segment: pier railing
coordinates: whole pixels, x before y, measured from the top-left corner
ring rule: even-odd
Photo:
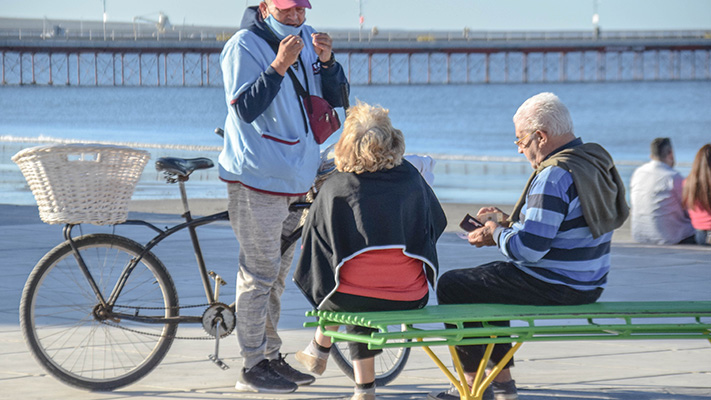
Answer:
[[[391,32],[368,33],[367,38],[353,36],[361,32],[333,32],[334,49],[352,84],[450,84],[629,81],[644,80],[711,80],[711,33],[704,31],[683,31],[601,32],[595,37],[592,32]],[[106,37],[82,30],[80,36],[73,36],[73,31],[60,31],[48,36],[46,29],[13,35],[0,29],[1,84],[8,85],[182,86],[222,86],[222,78],[219,62],[219,54],[226,39],[232,34],[229,30],[216,28],[208,31],[198,29],[160,33],[154,32],[149,36],[117,37],[115,31],[109,31]]]
[[[175,25],[161,30],[145,22],[128,23],[112,22],[104,26],[101,22],[93,21],[21,20],[0,18],[0,39],[40,40],[143,41],[225,41],[236,31],[238,27],[220,27]],[[334,40],[345,42],[407,42],[490,41],[498,42],[506,41],[591,40],[658,40],[679,39],[688,40],[711,39],[711,30],[576,30],[554,31],[480,31],[467,28],[455,31],[409,30],[380,30],[374,28],[366,30],[338,29],[326,30]]]

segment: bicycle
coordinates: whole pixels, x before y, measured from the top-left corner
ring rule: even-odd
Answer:
[[[201,324],[207,334],[215,339],[215,352],[207,356],[222,370],[229,368],[219,356],[220,340],[232,332],[236,324],[235,303],[225,304],[219,300],[220,286],[227,284],[219,275],[207,269],[195,228],[219,221],[230,220],[227,211],[193,219],[190,211],[185,184],[193,172],[214,167],[209,158],[185,158],[163,157],[156,161],[156,170],[164,172],[167,183],[178,183],[185,222],[162,229],[144,220],[126,220],[115,225],[135,225],[149,228],[157,234],[144,245],[115,233],[96,233],[72,237],[72,229],[81,224],[64,224],[63,233],[64,241],[48,252],[34,267],[23,290],[20,307],[21,329],[32,354],[49,373],[69,385],[94,391],[109,391],[134,383],[152,371],[164,358],[176,337],[178,324]],[[199,305],[180,305],[178,293],[168,269],[152,250],[165,239],[186,229],[189,233],[207,303]],[[394,380],[404,368],[410,348],[386,350],[376,364],[376,383],[381,386]],[[353,380],[353,370],[347,348],[337,345],[332,353],[335,363]],[[301,226],[282,239],[282,252],[294,245],[301,235]],[[190,308],[203,308],[201,315],[182,315],[181,311]],[[293,204],[293,211],[307,210],[309,203]]]

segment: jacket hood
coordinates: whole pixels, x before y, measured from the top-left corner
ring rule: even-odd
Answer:
[[[629,215],[629,207],[626,202],[625,187],[612,158],[603,147],[595,143],[587,143],[563,150],[542,163],[537,173],[549,165],[553,165],[563,168],[571,173],[578,192],[584,218],[589,227],[594,238],[618,228],[622,225]]]
[[[240,25],[240,29],[249,30],[270,44],[275,44],[278,46],[280,42],[264,21],[259,10],[259,6],[250,6],[245,11]]]

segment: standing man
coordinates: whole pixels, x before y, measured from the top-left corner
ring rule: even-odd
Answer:
[[[678,171],[674,170],[675,160],[673,149],[669,138],[655,138],[651,144],[651,160],[635,170],[631,178],[630,185],[631,215],[631,230],[633,239],[640,243],[665,244],[695,244],[695,232],[688,215],[682,203],[683,177]]]
[[[220,178],[228,184],[228,209],[233,229],[240,244],[236,307],[236,330],[244,363],[235,387],[240,391],[287,393],[295,391],[298,385],[313,383],[314,377],[297,371],[287,364],[280,352],[282,342],[277,332],[281,306],[280,300],[294,253],[293,246],[281,254],[281,234],[291,233],[299,221],[300,213],[289,212],[289,205],[298,200],[307,192],[314,181],[319,162],[319,146],[314,139],[302,101],[286,71],[292,69],[296,78],[311,94],[323,97],[333,106],[342,106],[349,87],[342,68],[332,55],[332,38],[304,24],[306,8],[312,8],[308,0],[267,0],[245,10],[240,29],[225,45],[220,58],[222,68],[228,113],[225,124],[224,148],[219,157]]]
[[[474,246],[497,246],[506,259],[471,268],[448,271],[438,280],[437,295],[439,304],[465,304],[488,303],[546,305],[575,305],[595,302],[602,293],[610,266],[610,246],[613,230],[622,225],[628,215],[624,185],[608,152],[596,143],[585,143],[574,134],[571,116],[565,105],[552,93],[541,93],[526,100],[513,117],[518,152],[524,154],[534,171],[507,222],[487,221],[484,226],[469,233],[468,240]],[[503,369],[484,393],[484,400],[518,400],[517,390],[509,369],[514,364],[512,359],[503,365]],[[457,346],[457,351],[470,386],[485,350],[485,345]],[[498,364],[510,348],[510,344],[496,344],[491,359]],[[457,389],[452,387],[449,391],[430,395],[430,399],[460,399]],[[487,206],[479,211],[479,215],[499,210]]]

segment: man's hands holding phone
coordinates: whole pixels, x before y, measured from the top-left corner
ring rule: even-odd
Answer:
[[[495,207],[485,207],[480,209],[475,218],[467,214],[460,224],[461,228],[468,232],[466,237],[470,244],[477,247],[494,246],[497,245],[493,238],[494,233],[497,227],[505,224],[508,216],[499,209]]]
[[[470,215],[471,214],[467,214],[464,219],[460,222],[459,226],[464,230],[467,232],[471,232],[483,226],[483,223],[478,220]]]
[[[492,221],[496,222],[500,225],[507,227],[509,225],[508,221],[509,215],[505,213],[497,207],[490,206],[481,208],[477,214],[476,218],[483,223],[488,221]]]

